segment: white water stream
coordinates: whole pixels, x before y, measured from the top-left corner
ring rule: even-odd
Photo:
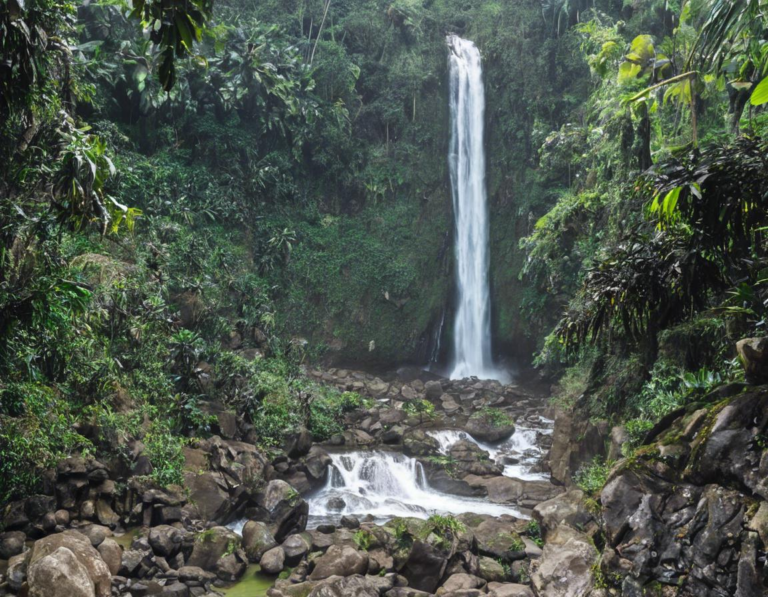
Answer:
[[[549,435],[553,432],[551,428],[532,428],[517,426],[513,435],[507,440],[498,444],[489,444],[476,440],[465,431],[457,430],[428,430],[427,433],[438,441],[440,453],[447,455],[452,445],[461,440],[468,440],[474,443],[489,453],[492,460],[504,466],[503,475],[509,477],[530,481],[535,480],[549,480],[549,476],[545,473],[531,471],[533,467],[544,457],[544,450],[537,444],[537,433]],[[552,424],[550,420],[542,419],[544,424]]]
[[[452,35],[447,38],[449,49],[451,136],[449,152],[449,165],[456,230],[455,251],[456,255],[458,300],[454,330],[454,363],[450,378],[457,379],[475,376],[481,379],[501,379],[507,377],[494,368],[491,354],[488,228],[485,179],[485,159],[483,143],[485,106],[481,59],[478,48],[470,41]]]
[[[430,488],[421,465],[414,459],[399,453],[380,451],[355,451],[331,454],[332,461],[326,486],[309,500],[310,527],[326,522],[338,523],[340,515],[352,515],[362,518],[370,514],[378,523],[400,516],[416,517],[425,519],[434,514],[459,514],[469,512],[499,516],[505,513],[523,517],[514,507],[496,504],[480,498],[476,499],[445,494]],[[334,497],[344,501],[334,505]]]

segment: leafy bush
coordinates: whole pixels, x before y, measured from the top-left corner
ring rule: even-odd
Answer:
[[[422,537],[425,538],[431,533],[437,535],[443,542],[455,539],[459,533],[466,532],[466,526],[460,521],[451,515],[444,515],[434,514],[428,518],[421,532]]]
[[[0,504],[22,496],[37,489],[42,471],[55,465],[59,459],[78,453],[87,455],[94,449],[89,440],[73,431],[74,418],[66,401],[57,396],[52,389],[36,383],[12,384],[0,390]],[[2,413],[9,410],[22,414],[15,418]]]
[[[187,440],[174,434],[162,424],[155,422],[143,439],[145,447],[145,452],[151,463],[153,468],[151,476],[156,482],[162,486],[174,484],[179,485],[183,484],[183,476],[185,461],[182,449],[187,444]]]
[[[370,406],[370,402],[354,392],[339,392],[335,389],[316,385],[309,386],[316,394],[310,405],[310,411],[308,427],[316,441],[323,441],[336,434],[343,432],[343,417],[345,413],[350,412],[358,408]]]
[[[506,412],[500,409],[487,406],[472,414],[470,418],[477,419],[483,419],[493,426],[498,427],[513,425],[515,421]]]
[[[532,518],[526,526],[526,533],[537,546],[543,547],[544,542],[540,525],[538,521]]]
[[[614,462],[606,461],[598,457],[591,462],[582,466],[573,476],[574,481],[579,488],[589,495],[594,495],[600,492],[604,486]]]
[[[425,415],[428,419],[434,416],[435,407],[431,402],[425,399],[414,399],[406,402],[403,407],[403,411],[410,415],[418,415],[421,421]]]
[[[354,543],[360,550],[364,551],[368,551],[373,542],[374,538],[370,532],[364,529],[360,529],[354,534],[353,539]]]
[[[634,451],[643,441],[648,432],[654,427],[654,422],[643,419],[632,419],[625,422],[625,428],[629,437],[628,441],[621,446],[622,454],[626,457],[631,456]]]

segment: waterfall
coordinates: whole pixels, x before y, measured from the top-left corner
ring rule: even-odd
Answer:
[[[538,428],[525,427],[517,425],[514,433],[509,439],[497,444],[490,444],[476,440],[467,432],[454,429],[428,430],[426,433],[438,441],[440,454],[448,455],[452,445],[461,440],[466,440],[474,443],[482,449],[489,453],[490,459],[504,466],[503,475],[509,477],[530,481],[537,480],[548,480],[550,475],[530,470],[545,457],[546,450],[538,446],[537,434],[549,435],[553,434],[553,421],[541,418],[541,422],[546,426]]]
[[[310,526],[328,522],[337,523],[341,514],[351,514],[361,518],[371,514],[377,522],[383,522],[397,516],[427,518],[434,513],[445,514],[459,514],[467,512],[497,516],[504,514],[522,516],[514,507],[491,503],[486,500],[455,496],[438,492],[430,487],[421,464],[416,460],[399,453],[380,451],[354,451],[331,454],[332,462],[325,487],[309,499]]]
[[[480,52],[471,41],[452,35],[446,39],[449,47],[451,135],[449,154],[449,165],[456,230],[456,249],[458,302],[454,331],[454,365],[450,378],[457,379],[473,376],[484,379],[500,379],[499,372],[494,370],[491,354],[489,276],[489,239],[485,181],[485,160],[483,143],[485,103]]]

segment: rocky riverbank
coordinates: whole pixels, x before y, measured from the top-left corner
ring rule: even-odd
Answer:
[[[71,457],[49,472],[41,494],[5,506],[0,537],[0,595],[87,597],[164,595],[174,597],[210,597],[242,578],[251,563],[275,579],[269,597],[344,596],[544,597],[677,595],[757,597],[766,593],[765,550],[768,543],[768,441],[768,391],[740,386],[725,387],[696,405],[674,412],[658,424],[634,456],[618,460],[598,500],[573,487],[567,472],[595,451],[601,440],[622,438],[621,430],[579,420],[575,413],[552,412],[543,397],[521,387],[485,382],[417,378],[407,371],[387,379],[352,370],[307,371],[309,377],[371,398],[366,407],[346,414],[343,432],[319,445],[304,428],[287,435],[281,449],[269,452],[259,448],[252,427],[214,403],[207,406],[216,419],[213,437],[195,440],[185,448],[184,486],[160,487],[151,481],[140,441],[126,440],[123,460]],[[389,470],[389,461],[408,464],[405,469]],[[607,451],[620,454],[620,446],[608,444]]]

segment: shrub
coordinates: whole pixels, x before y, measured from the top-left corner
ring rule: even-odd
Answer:
[[[534,519],[531,519],[528,524],[526,528],[526,532],[531,539],[538,547],[543,547],[544,543],[543,539],[540,525],[538,521]]]
[[[471,418],[476,419],[484,419],[494,427],[500,427],[514,424],[514,420],[504,411],[500,409],[487,406],[472,414]]]
[[[581,467],[574,475],[573,479],[577,486],[589,495],[596,495],[604,486],[613,464],[613,462],[605,461],[601,458],[597,457],[588,464]]]
[[[642,444],[643,441],[648,432],[654,426],[653,422],[643,419],[631,419],[625,423],[625,427],[629,439],[622,447],[622,454],[626,457],[631,456],[635,449]]]
[[[36,490],[43,471],[55,465],[58,460],[76,453],[89,454],[93,447],[89,440],[72,430],[74,419],[65,400],[57,396],[51,388],[35,383],[12,384],[0,391],[0,504]],[[18,413],[17,417],[8,416],[3,412],[12,409]]]
[[[361,529],[354,534],[353,539],[356,545],[360,550],[364,551],[368,551],[373,541],[373,537],[369,531]]]
[[[182,449],[187,443],[186,439],[175,435],[162,424],[155,422],[143,439],[147,456],[153,467],[151,476],[161,487],[173,484],[182,485],[185,461]]]

